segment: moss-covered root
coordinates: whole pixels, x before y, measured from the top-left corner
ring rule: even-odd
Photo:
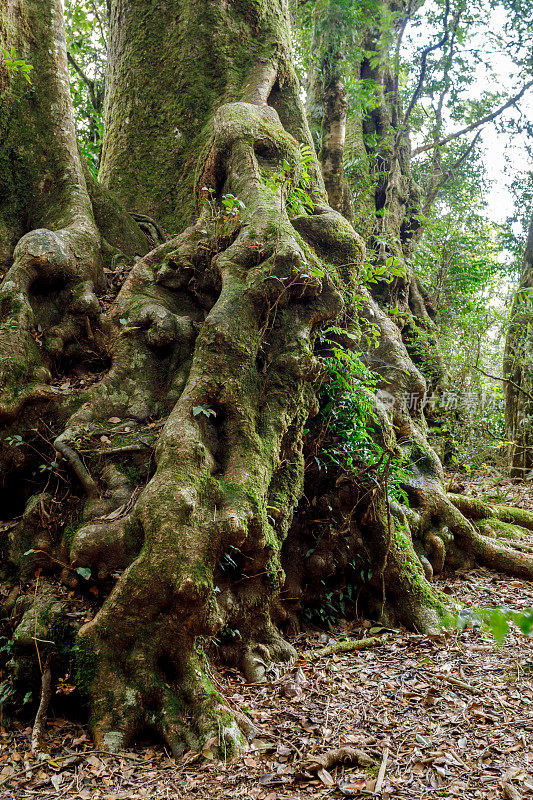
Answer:
[[[276,112],[264,104],[234,103],[221,106],[215,117],[215,135],[209,163],[221,182],[244,203],[239,227],[220,245],[220,234],[211,226],[212,235],[203,245],[211,255],[205,269],[212,286],[204,296],[206,311],[183,387],[161,433],[156,450],[157,471],[141,495],[133,513],[142,530],[143,547],[135,560],[125,571],[94,620],[84,628],[83,637],[98,658],[98,678],[90,685],[96,735],[104,743],[118,729],[117,745],[131,737],[154,703],[160,715],[151,720],[174,748],[188,733],[187,713],[194,714],[196,729],[206,732],[204,704],[219,705],[219,697],[206,699],[206,683],[194,680],[204,673],[194,656],[194,642],[229,626],[241,629],[240,666],[250,665],[250,678],[257,675],[251,660],[264,654],[264,661],[294,654],[270,624],[269,605],[284,581],[279,553],[302,490],[302,432],[314,399],[312,383],[318,372],[312,345],[318,326],[341,311],[341,297],[319,259],[295,231],[277,196],[261,182],[255,147],[270,142],[261,166],[273,171],[287,155],[298,164],[299,148],[281,125]],[[178,282],[187,275],[185,239],[174,243],[172,270],[164,247],[137,266],[149,284],[154,275],[177,279],[175,292],[189,285]],[[182,687],[169,697],[188,700],[171,713],[165,685]],[[104,713],[109,686],[116,686],[113,713]],[[219,570],[227,553],[232,554],[232,575]],[[162,695],[154,695],[153,672],[163,683]],[[124,686],[133,691],[131,704],[123,704]],[[158,272],[152,259],[160,258]]]
[[[101,310],[94,291],[103,279],[99,234],[95,224],[76,141],[73,111],[68,86],[68,73],[62,3],[58,0],[15,0],[3,13],[0,37],[6,37],[5,47],[15,47],[18,55],[33,65],[34,92],[29,92],[21,74],[15,71],[8,75],[8,87],[2,94],[1,116],[9,127],[0,144],[1,165],[9,165],[8,174],[2,176],[12,190],[3,194],[0,216],[16,213],[18,219],[25,218],[28,232],[19,240],[12,254],[12,262],[0,291],[0,384],[2,388],[0,416],[13,416],[38,385],[46,384],[50,376],[45,355],[60,356],[66,342],[86,335],[87,326],[94,328]],[[39,348],[31,335],[36,333],[39,325],[48,332]],[[18,204],[16,209],[11,208],[14,196]]]
[[[532,531],[533,531],[533,512],[520,508],[496,504],[489,504],[480,499],[458,494],[448,493],[448,497],[455,507],[468,518],[475,521],[491,518],[496,519],[502,522]]]
[[[365,514],[366,521],[361,527],[364,541],[374,567],[374,573],[369,587],[372,591],[374,610],[386,620],[388,616],[392,622],[399,622],[414,630],[434,634],[451,622],[455,609],[454,605],[449,598],[428,582],[424,568],[413,546],[413,541],[407,518],[395,519],[387,508],[385,497],[373,499],[373,508]]]
[[[533,579],[533,554],[519,544],[521,532],[527,536],[527,532],[533,530],[533,513],[523,509],[497,505],[493,506],[476,499],[458,495],[448,495],[453,511],[449,511],[450,522],[459,540],[464,548],[471,551],[479,562],[491,568],[520,578]],[[467,519],[474,520],[474,524],[470,523]]]
[[[253,726],[240,713],[232,714],[223,698],[215,689],[206,669],[205,659],[199,649],[195,652],[192,641],[185,641],[183,628],[179,639],[169,637],[168,620],[165,616],[151,631],[142,631],[148,638],[142,647],[130,639],[119,653],[113,653],[113,659],[104,657],[105,645],[95,652],[85,630],[81,631],[76,672],[78,686],[94,697],[90,725],[97,746],[115,752],[129,745],[138,735],[147,730],[157,733],[165,740],[175,755],[180,755],[186,749],[200,750],[206,743],[222,757],[227,757],[246,746],[246,739],[254,734]]]
[[[533,515],[523,510],[499,506],[493,507],[480,501],[458,495],[447,496],[439,482],[432,480],[427,480],[423,493],[429,513],[425,516],[432,514],[438,517],[454,536],[455,544],[463,551],[474,556],[478,562],[499,571],[522,578],[533,579],[533,555],[514,547],[510,540],[504,541],[481,533],[476,526],[482,527],[484,517],[494,517],[498,520],[520,519],[524,528],[533,522]],[[475,526],[471,521],[472,517],[477,522]]]

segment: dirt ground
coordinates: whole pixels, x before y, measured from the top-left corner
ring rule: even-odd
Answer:
[[[326,633],[312,630],[292,639],[302,657],[296,663],[272,669],[267,683],[250,685],[234,670],[222,669],[214,675],[229,704],[249,714],[259,731],[247,752],[227,762],[213,760],[211,751],[188,753],[179,761],[173,760],[162,745],[150,742],[114,756],[92,749],[85,728],[51,715],[46,731],[50,759],[39,762],[30,753],[31,728],[25,723],[0,728],[0,798],[79,798],[83,800],[121,800],[175,798],[282,800],[379,796],[385,798],[481,798],[489,800],[533,797],[533,642],[514,628],[500,646],[478,625],[430,637],[383,629],[369,621],[343,622]],[[468,606],[506,606],[517,610],[533,606],[533,585],[478,568],[439,580],[439,587]],[[343,639],[388,635],[384,644],[365,650],[308,660],[305,653]],[[531,507],[531,490],[522,486],[520,495],[511,484],[494,488],[509,493],[504,502]],[[354,747],[364,752],[373,762],[363,767],[350,762]],[[462,490],[478,494],[476,483]],[[343,754],[348,763],[330,763]]]

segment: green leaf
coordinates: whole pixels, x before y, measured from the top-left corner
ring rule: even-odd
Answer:
[[[90,568],[84,567],[80,567],[76,569],[77,574],[79,574],[82,578],[86,580],[90,579],[92,572]]]

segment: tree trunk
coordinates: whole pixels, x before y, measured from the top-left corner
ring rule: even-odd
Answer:
[[[222,753],[242,745],[252,726],[226,703],[211,681],[208,655],[213,644],[251,680],[262,680],[269,662],[294,655],[274,624],[292,621],[308,605],[319,602],[322,581],[345,584],[349,560],[361,557],[374,573],[363,593],[376,614],[424,630],[437,630],[450,616],[449,602],[425,578],[464,552],[482,557],[489,534],[481,534],[443,493],[441,465],[426,441],[421,403],[427,383],[409,356],[399,328],[368,293],[354,301],[365,247],[347,220],[328,205],[321,173],[301,152],[311,141],[291,60],[288,8],[283,0],[230,3],[120,0],[111,3],[109,96],[102,172],[104,181],[161,243],[148,254],[141,230],[102,185],[86,179],[74,140],[59,0],[19,0],[2,13],[2,39],[35,66],[35,92],[26,97],[16,75],[3,75],[2,103],[24,137],[20,107],[29,133],[21,150],[12,138],[0,146],[15,186],[30,172],[35,202],[25,193],[1,197],[7,275],[3,285],[1,349],[7,382],[2,394],[4,492],[9,501],[9,562],[29,581],[35,568],[50,574],[59,563],[64,584],[83,593],[91,579],[99,597],[95,615],[78,631],[76,651],[78,689],[89,698],[93,735],[100,746],[119,749],[148,727],[162,735],[175,752],[216,738]],[[368,471],[361,456],[351,471],[325,476],[307,469],[317,506],[300,503],[309,450],[325,441],[317,397],[324,379],[317,333],[332,319],[348,328],[346,348],[356,340],[395,402],[389,412],[377,396],[364,395],[375,416],[372,426],[384,469]],[[15,603],[17,661],[34,653],[32,635],[59,643],[65,640],[65,604],[44,579]],[[486,560],[533,573],[532,558],[491,540]],[[410,507],[390,499],[388,481],[401,455]],[[380,328],[379,346],[368,348],[365,330],[370,323]],[[307,194],[309,213],[295,213],[294,190]],[[310,543],[322,526],[328,530],[311,553]],[[165,241],[158,221],[179,235]],[[12,202],[23,197],[24,211]]]
[[[531,292],[533,285],[533,217],[530,223],[519,287],[514,298],[511,313],[511,319],[506,341],[503,370],[505,380],[506,426],[507,439],[511,442],[510,453],[511,475],[523,478],[533,469],[533,426],[532,422],[533,408],[533,368],[531,362],[532,336],[531,327],[532,318],[531,307]]]
[[[311,60],[308,79],[307,104],[309,122],[315,141],[320,142],[318,155],[330,206],[341,214],[353,224],[354,220],[354,212],[353,201],[344,170],[344,152],[348,106],[347,95],[342,73],[343,56],[348,47],[351,30],[342,8],[335,2],[328,2],[321,11],[315,11]]]

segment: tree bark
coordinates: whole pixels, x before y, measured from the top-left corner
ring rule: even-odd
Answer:
[[[533,391],[531,356],[532,341],[531,326],[532,321],[531,302],[531,292],[533,285],[533,217],[531,218],[519,287],[514,298],[511,313],[511,319],[506,341],[503,367],[506,410],[505,409],[507,439],[512,443],[509,447],[511,474],[516,477],[524,478],[533,467],[533,427],[532,423],[533,405],[531,398]]]
[[[321,142],[318,155],[330,206],[354,224],[354,209],[351,193],[344,170],[344,151],[348,106],[346,89],[344,83],[342,66],[344,53],[348,47],[350,28],[345,18],[346,12],[335,2],[328,2],[323,10],[315,12],[310,66],[308,79],[307,96],[308,119],[315,139]]]
[[[18,0],[2,16],[2,39],[36,67],[35,95],[21,97],[15,75],[3,75],[2,101],[21,131],[20,101],[31,133],[20,165],[13,139],[0,148],[16,183],[31,165],[37,200],[14,210],[12,196],[2,197],[7,273],[4,283],[0,348],[13,382],[2,389],[4,496],[9,499],[9,546],[4,556],[30,583],[34,570],[61,571],[63,583],[81,593],[90,579],[99,594],[98,612],[76,634],[76,684],[89,700],[93,737],[102,748],[119,749],[148,727],[163,736],[175,753],[216,739],[223,754],[242,745],[252,726],[229,707],[212,682],[208,657],[215,644],[224,660],[240,667],[249,681],[263,679],[270,661],[290,658],[294,651],[277,630],[319,599],[325,581],[343,587],[350,561],[359,556],[373,572],[362,594],[373,614],[429,632],[451,619],[449,602],[426,579],[462,554],[482,556],[485,539],[444,494],[440,463],[426,441],[420,401],[428,384],[406,349],[403,331],[358,283],[366,248],[347,219],[329,206],[320,169],[312,164],[304,184],[302,150],[311,140],[291,59],[288,9],[284,0],[248,0],[231,3],[119,0],[111,3],[110,72],[102,179],[160,242],[149,254],[140,229],[103,186],[86,178],[74,140],[59,0]],[[384,468],[369,470],[362,457],[333,477],[308,469],[310,450],[326,440],[319,395],[325,379],[318,333],[333,319],[348,329],[347,346],[358,349],[381,378],[377,388],[393,397],[392,409],[367,391]],[[66,610],[49,585],[39,593],[35,585],[33,603],[22,597],[16,608],[17,659],[28,658],[33,636],[54,641],[65,636]],[[392,463],[400,458],[410,472],[404,480],[411,506],[391,501],[388,484]],[[296,213],[287,199],[296,188],[307,192],[313,213]],[[509,563],[509,550],[487,545],[487,561]],[[399,304],[416,295],[408,279],[395,288]],[[381,331],[377,348],[368,346],[365,331],[371,323]],[[51,464],[38,472],[45,438]],[[304,477],[317,503],[302,500]],[[165,240],[159,222],[180,235]],[[521,559],[521,575],[532,569],[529,560]],[[405,210],[404,194],[391,192]]]

